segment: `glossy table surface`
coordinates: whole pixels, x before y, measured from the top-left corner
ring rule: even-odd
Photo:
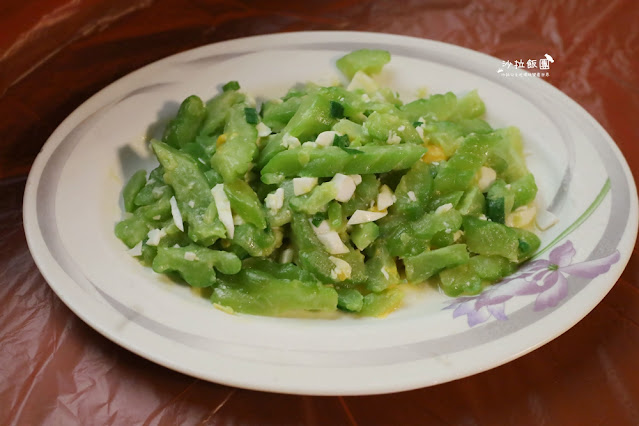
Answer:
[[[0,424],[307,424],[311,425],[370,424],[549,424],[639,424],[639,253],[636,246],[625,272],[604,300],[576,326],[541,348],[501,367],[450,383],[402,393],[361,397],[316,397],[283,395],[236,389],[191,378],[146,361],[102,337],[74,315],[48,287],[28,251],[22,226],[22,197],[27,174],[42,145],[61,121],[91,95],[120,77],[148,63],[197,46],[250,35],[305,30],[358,30],[408,35],[456,44],[511,61],[551,54],[555,60],[548,81],[581,104],[608,131],[626,157],[636,180],[639,175],[639,26],[639,4],[635,1],[438,1],[332,0],[297,2],[272,1],[142,0],[5,0],[0,9],[0,293]]]

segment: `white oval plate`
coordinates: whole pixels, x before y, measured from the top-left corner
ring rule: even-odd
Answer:
[[[112,341],[154,362],[193,376],[238,387],[290,393],[323,395],[384,393],[429,386],[487,370],[525,354],[561,334],[586,315],[613,286],[628,261],[637,234],[637,199],[635,186],[625,160],[607,133],[579,105],[539,78],[506,76],[497,72],[502,62],[483,54],[439,42],[385,34],[341,32],[304,32],[251,37],[205,46],[158,61],[124,77],[93,96],[66,119],[50,137],[32,167],[24,197],[24,224],[29,246],[38,266],[57,295],[83,320]],[[487,106],[487,120],[495,127],[514,125],[522,130],[531,170],[536,174],[542,201],[561,221],[541,235],[545,251],[514,279],[492,287],[478,297],[451,299],[431,290],[409,295],[407,305],[384,319],[356,319],[343,316],[321,319],[270,318],[225,314],[182,286],[174,285],[139,264],[113,235],[113,226],[121,217],[120,191],[124,182],[140,167],[152,169],[155,163],[146,146],[144,138],[157,133],[158,124],[175,113],[181,100],[194,93],[207,100],[228,80],[239,80],[243,90],[260,99],[282,95],[295,83],[313,81],[327,84],[340,78],[334,64],[341,55],[359,48],[389,49],[393,59],[378,78],[401,93],[406,101],[424,86],[432,93],[478,89]]]

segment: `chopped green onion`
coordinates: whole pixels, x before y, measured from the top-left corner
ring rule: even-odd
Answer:
[[[311,220],[311,223],[316,227],[318,227],[327,217],[326,213],[322,212],[318,212],[314,214]]]
[[[246,118],[247,123],[252,124],[256,124],[260,121],[259,120],[257,112],[255,108],[244,108],[244,110]]]
[[[350,154],[359,154],[363,152],[361,150],[345,147],[341,146],[338,148],[340,148],[344,151]]]
[[[330,101],[330,113],[333,118],[337,118],[338,119],[344,118],[344,108],[342,104],[338,102],[334,101]]]
[[[335,134],[333,142],[333,146],[338,146],[336,147],[344,148],[348,146],[350,142],[348,135],[340,135],[342,136]]]

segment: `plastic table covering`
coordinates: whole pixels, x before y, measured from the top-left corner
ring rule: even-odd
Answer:
[[[618,144],[637,179],[639,172],[639,26],[639,4],[635,0],[591,1],[383,1],[330,0],[297,2],[274,1],[136,0],[4,0],[0,6],[0,312],[0,424],[333,424],[523,424],[639,424],[639,255],[636,247],[624,274],[601,303],[582,321],[558,338],[526,356],[489,371],[449,383],[403,393],[361,397],[313,397],[254,392],[201,381],[163,368],[122,349],[85,325],[55,296],[37,269],[27,248],[22,223],[22,197],[27,173],[42,144],[63,119],[91,95],[118,78],[150,62],[193,47],[248,35],[305,30],[362,30],[408,35],[453,43],[511,61],[550,54],[555,58],[548,81],[576,100],[600,122]]]

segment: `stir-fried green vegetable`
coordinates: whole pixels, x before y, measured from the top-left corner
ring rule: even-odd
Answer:
[[[390,53],[380,50],[358,50],[339,59],[336,66],[350,81],[349,86],[321,87],[312,84],[292,89],[280,99],[265,100],[257,110],[236,80],[226,83],[221,93],[206,103],[194,95],[186,98],[166,128],[162,140],[149,141],[160,165],[148,174],[143,170],[134,174],[121,192],[127,216],[115,226],[115,233],[143,263],[157,272],[180,278],[193,287],[211,287],[211,302],[234,311],[260,315],[290,315],[305,311],[330,312],[338,310],[361,316],[384,316],[402,304],[404,286],[432,283],[451,296],[475,294],[514,271],[519,263],[531,257],[541,244],[538,237],[528,230],[535,217],[536,181],[526,168],[520,133],[516,128],[494,129],[481,118],[486,108],[475,90],[459,98],[454,93],[437,94],[405,104],[394,91],[379,87],[372,76],[390,61]]]

